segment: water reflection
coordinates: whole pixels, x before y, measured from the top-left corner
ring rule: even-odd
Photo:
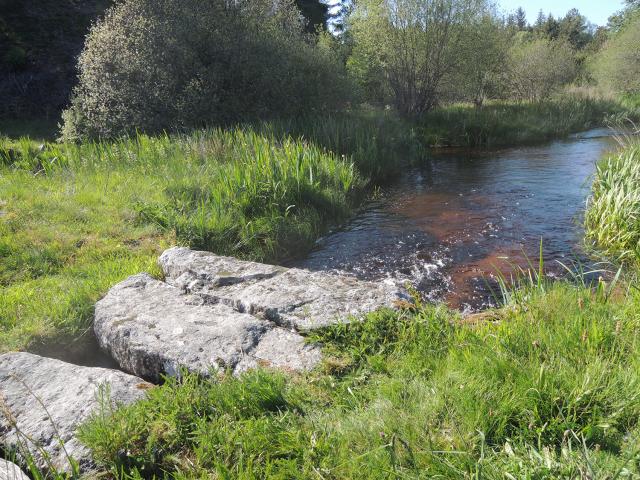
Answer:
[[[407,171],[397,183],[382,190],[380,197],[367,204],[347,225],[321,239],[313,253],[295,265],[305,268],[337,271],[372,280],[387,278],[411,282],[431,301],[445,301],[455,308],[476,309],[492,302],[491,277],[498,271],[508,274],[515,265],[526,267],[529,258],[536,262],[539,243],[542,238],[546,263],[550,266],[574,257],[583,258],[580,248],[580,215],[589,191],[589,180],[597,160],[615,144],[606,130],[599,129],[544,146],[513,148],[494,151],[459,151],[437,152],[421,166]]]

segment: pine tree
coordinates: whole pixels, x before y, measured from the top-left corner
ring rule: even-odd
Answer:
[[[319,0],[296,0],[296,4],[299,10],[300,10],[306,21],[306,31],[311,33],[316,31],[319,28],[326,28],[328,19],[328,14],[329,6]]]
[[[525,10],[521,7],[520,7],[516,10],[515,15],[515,20],[518,30],[522,31],[526,29],[527,27],[527,23],[526,14]]]
[[[543,30],[547,20],[546,16],[543,11],[544,10],[540,10],[539,12],[534,26],[537,31],[541,31]]]

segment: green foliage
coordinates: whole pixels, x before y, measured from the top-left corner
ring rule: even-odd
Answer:
[[[480,108],[476,108],[468,104],[457,104],[436,109],[423,116],[420,121],[420,130],[424,143],[434,146],[460,146],[479,147],[537,143],[565,136],[572,132],[581,131],[601,125],[607,121],[608,116],[616,114],[627,117],[631,110],[611,101],[590,98],[582,95],[567,93],[550,101],[517,103],[497,101],[490,102]]]
[[[515,99],[533,101],[545,100],[575,79],[578,71],[574,53],[569,44],[563,41],[556,41],[544,39],[531,40],[522,37],[511,47],[508,71],[509,97]]]
[[[588,46],[590,42],[594,39],[594,34],[586,17],[581,14],[576,8],[571,8],[564,17],[556,19],[550,13],[547,17],[541,10],[535,24],[531,30],[537,37],[549,40],[558,40],[569,43],[574,50],[581,50]]]
[[[288,135],[322,146],[336,152],[342,152],[350,154],[358,170],[373,182],[386,182],[400,174],[407,160],[419,159],[427,155],[422,140],[415,125],[402,120],[392,112],[376,110],[361,109],[354,112],[326,117],[316,117],[310,116],[299,119],[280,120],[267,122],[268,130],[277,136]]]
[[[640,379],[637,353],[640,341],[637,307],[640,300],[631,290],[617,301],[607,301],[587,288],[560,283],[526,287],[514,303],[493,315],[497,323],[466,324],[446,309],[422,306],[398,312],[382,311],[367,316],[364,321],[330,327],[315,334],[313,340],[324,342],[327,356],[323,368],[302,376],[286,376],[270,371],[251,372],[238,378],[226,376],[215,382],[187,376],[181,383],[172,380],[152,390],[147,401],[96,418],[82,429],[82,438],[93,450],[100,465],[118,478],[150,478],[153,473],[166,478],[333,478],[579,478],[586,471],[593,478],[636,478],[640,473],[639,439]]]
[[[409,128],[393,119],[356,114],[334,118],[312,118],[226,130],[209,130],[183,135],[149,137],[145,135],[119,141],[53,144],[0,138],[0,351],[22,349],[43,337],[48,340],[79,336],[91,323],[94,303],[114,284],[132,274],[147,271],[156,272],[155,261],[162,249],[177,243],[240,257],[272,261],[306,253],[324,229],[345,219],[362,198],[369,177],[382,178],[400,170],[400,159],[407,160],[408,150],[395,147],[417,143]]]
[[[11,46],[6,52],[2,58],[3,62],[7,64],[10,68],[14,70],[18,70],[26,66],[27,60],[27,56],[26,51],[22,48],[18,46]]]
[[[523,28],[512,27],[496,14],[489,5],[480,0],[453,0],[392,2],[373,0],[358,3],[350,21],[352,51],[346,65],[365,100],[377,104],[392,104],[402,115],[416,118],[438,107],[445,107],[457,102],[472,102],[477,106],[494,99],[537,102],[547,100],[578,78],[582,61],[587,54],[583,51],[593,40],[583,16],[573,9],[559,23],[551,17],[540,20],[544,24],[530,32]],[[554,33],[543,33],[543,26],[552,21],[557,24]]]
[[[640,63],[638,59],[640,55],[640,13],[636,13],[627,20],[625,25],[608,39],[601,50],[595,57],[591,63],[591,68],[593,75],[601,87],[612,92],[629,95],[640,94]]]
[[[403,116],[414,117],[431,109],[439,103],[446,78],[459,70],[464,61],[464,54],[474,47],[473,36],[468,33],[479,24],[488,13],[487,1],[481,0],[440,0],[424,2],[409,0],[397,1],[369,0],[357,3],[350,21],[350,33],[353,39],[353,51],[347,65],[370,101],[390,101]],[[478,52],[482,45],[477,45],[473,52]]]
[[[329,51],[317,47],[313,38],[305,35],[299,11],[289,2],[278,2],[276,9],[270,1],[246,1],[230,3],[219,0],[204,3],[196,0],[125,0],[109,10],[105,19],[92,28],[79,61],[79,84],[75,91],[72,107],[64,113],[63,138],[70,139],[85,137],[112,137],[138,129],[148,132],[189,128],[260,118],[331,110],[343,104],[346,94],[346,82],[340,65]]]
[[[468,27],[465,32],[463,41],[458,52],[461,57],[459,66],[445,77],[445,85],[442,90],[444,100],[463,101],[471,102],[480,107],[487,98],[498,98],[504,95],[504,75],[505,65],[508,60],[508,52],[512,34],[504,27],[502,20],[490,14],[485,14],[481,19]]]
[[[592,194],[588,202],[585,217],[585,231],[587,241],[606,255],[622,262],[637,264],[640,259],[640,143],[635,139],[629,139],[621,151],[608,155],[598,164],[592,188]]]

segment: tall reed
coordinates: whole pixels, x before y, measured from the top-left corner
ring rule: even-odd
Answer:
[[[630,136],[621,140],[622,146],[620,151],[608,155],[597,165],[592,188],[592,193],[588,201],[584,220],[586,239],[589,245],[596,248],[607,256],[624,263],[637,263],[640,259],[640,140],[636,137]]]

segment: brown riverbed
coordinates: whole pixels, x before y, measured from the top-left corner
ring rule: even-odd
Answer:
[[[391,279],[401,282],[409,281],[428,299],[435,302],[442,301],[460,310],[476,310],[499,302],[500,295],[496,278],[501,275],[507,278],[538,263],[540,244],[542,240],[546,272],[551,275],[562,275],[565,265],[590,262],[582,248],[581,218],[595,164],[615,144],[607,129],[598,129],[544,145],[492,150],[462,150],[436,152],[420,165],[408,169],[397,182],[382,189],[350,222],[321,239],[308,257],[293,264],[299,267],[340,272],[371,280]]]

